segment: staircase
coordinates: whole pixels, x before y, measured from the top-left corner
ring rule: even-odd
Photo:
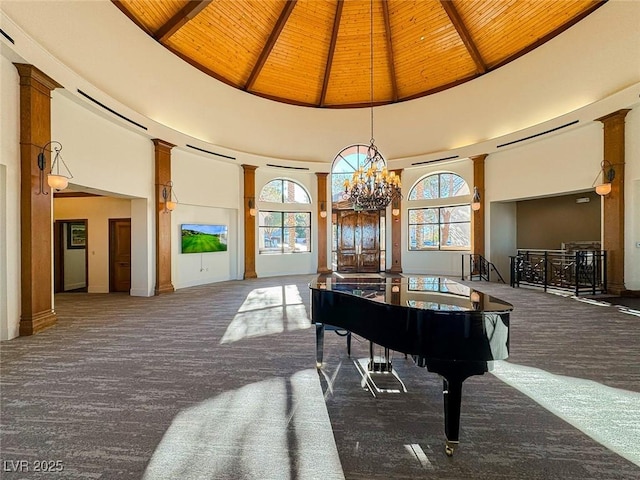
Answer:
[[[494,273],[494,279],[497,278],[499,282],[506,283],[502,276],[493,263],[489,261],[480,254],[462,254],[462,270],[461,279],[471,281],[478,280],[491,281],[491,274]],[[468,264],[468,273],[465,277],[465,264]]]

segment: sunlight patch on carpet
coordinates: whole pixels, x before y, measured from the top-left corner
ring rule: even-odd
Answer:
[[[317,372],[314,368],[296,373],[289,378],[272,378],[229,391],[180,412],[174,419],[154,453],[142,480],[211,479],[263,480],[267,479],[296,480],[345,480]]]
[[[298,330],[310,328],[311,323],[299,291],[296,285],[281,286],[260,288],[252,290],[248,295],[231,322],[221,340],[221,344],[235,342],[247,338],[276,334],[281,332]]]
[[[531,398],[546,409],[580,430],[596,441],[623,457],[640,466],[640,393],[609,387],[593,381],[553,374],[540,369],[514,364],[504,361],[496,361],[491,373],[503,381]]]

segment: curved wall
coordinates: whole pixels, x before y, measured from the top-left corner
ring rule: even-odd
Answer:
[[[343,146],[357,142],[369,142],[369,109],[337,110],[316,109],[280,104],[241,92],[209,77],[172,54],[154,41],[109,2],[82,2],[72,1],[38,2],[5,0],[1,7],[8,17],[2,28],[17,39],[15,51],[38,55],[42,69],[73,93],[79,88],[103,101],[113,101],[147,125],[150,119],[158,123],[151,135],[180,145],[185,143],[178,131],[215,147],[283,159],[329,162]],[[640,44],[637,26],[640,22],[640,3],[621,0],[612,0],[574,26],[532,52],[487,75],[452,89],[413,101],[376,108],[376,139],[381,150],[390,160],[463,148],[460,156],[490,152],[485,145],[478,151],[466,151],[474,145],[539,124],[590,104],[640,81]],[[36,40],[47,52],[38,52],[23,45],[22,32]],[[48,51],[62,63],[46,58]]]
[[[256,165],[256,194],[269,179],[286,176],[303,184],[312,195],[311,212],[317,211],[316,172],[328,172],[335,153],[347,144],[369,141],[369,110],[322,110],[280,104],[246,94],[214,80],[178,59],[139,30],[109,2],[41,2],[4,0],[0,5],[2,29],[16,41],[14,46],[1,37],[0,220],[4,228],[0,230],[0,286],[7,296],[0,295],[0,339],[17,336],[20,313],[19,160],[19,78],[11,62],[31,63],[66,87],[52,96],[52,138],[62,141],[76,187],[130,200],[134,248],[132,295],[152,295],[155,278],[155,212],[152,137],[176,144],[172,152],[172,175],[181,206],[172,215],[172,282],[178,288],[243,276],[243,201],[241,164]],[[376,108],[376,141],[394,168],[402,168],[405,191],[420,177],[436,171],[456,171],[473,186],[471,155],[486,153],[486,254],[498,264],[515,252],[515,204],[516,200],[590,190],[603,156],[602,123],[593,120],[622,108],[633,108],[626,118],[626,148],[625,279],[627,288],[640,290],[640,203],[640,30],[640,3],[612,0],[581,22],[543,46],[493,73],[445,92],[409,102]],[[230,224],[229,252],[195,257],[179,254],[179,224],[193,222]],[[459,275],[460,252],[408,252],[406,244],[406,200],[402,206],[403,271]],[[312,213],[312,254],[256,257],[258,276],[316,272],[317,216]],[[144,131],[102,110],[76,93],[78,88],[149,129]],[[571,126],[506,147],[497,146],[574,122]],[[232,157],[222,158],[186,148],[186,143]],[[448,156],[459,156],[455,161],[412,165]],[[267,163],[307,169],[290,171],[267,167]]]

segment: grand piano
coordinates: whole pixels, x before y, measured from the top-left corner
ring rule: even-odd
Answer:
[[[465,379],[473,375],[481,375],[488,371],[489,361],[507,359],[509,343],[509,317],[513,305],[444,277],[422,276],[342,275],[336,273],[329,275],[320,275],[310,283],[312,321],[316,326],[316,359],[318,368],[322,367],[325,330],[338,330],[350,340],[352,332],[385,349],[384,362],[376,361],[371,346],[368,373],[391,372],[392,366],[388,354],[390,350],[410,355],[417,365],[442,376],[444,400],[445,451],[448,456],[452,455],[459,442],[459,432],[462,385]],[[347,349],[350,355],[350,341]]]

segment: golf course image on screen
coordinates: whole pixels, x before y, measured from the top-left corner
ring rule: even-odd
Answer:
[[[188,224],[181,224],[181,253],[198,253],[227,251],[227,225]]]

